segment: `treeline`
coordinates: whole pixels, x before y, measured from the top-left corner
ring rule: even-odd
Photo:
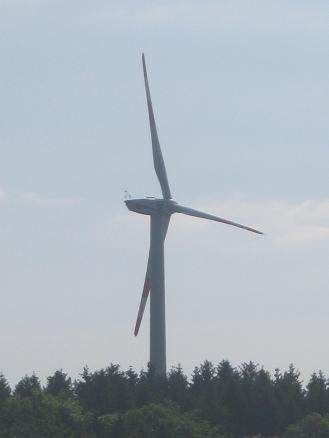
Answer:
[[[252,362],[244,363],[236,369],[226,360],[216,366],[207,360],[193,371],[189,380],[180,366],[172,368],[166,377],[156,377],[151,367],[138,373],[131,368],[125,372],[116,364],[94,372],[85,367],[79,379],[74,382],[61,370],[48,377],[46,385],[42,387],[37,375],[24,376],[12,390],[5,377],[0,374],[0,438],[202,438],[278,437],[283,438],[329,438],[329,394],[328,381],[321,372],[313,374],[305,387],[302,383],[299,372],[291,365],[287,371],[276,370],[274,376]]]

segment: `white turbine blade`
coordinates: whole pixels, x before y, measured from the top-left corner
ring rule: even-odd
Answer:
[[[206,213],[186,207],[177,204],[176,206],[175,204],[175,212],[180,213],[186,214],[187,215],[196,217],[215,221],[223,223],[230,225],[250,231],[259,234],[263,234],[263,233],[259,231],[254,229],[234,222]]]
[[[144,283],[143,290],[140,303],[136,322],[134,331],[134,335],[137,336],[138,334],[141,323],[145,309],[149,294],[150,290],[150,253],[149,254],[146,273]],[[170,217],[169,215],[165,224],[164,236],[164,240],[165,239],[169,225]]]
[[[159,142],[154,115],[151,98],[149,87],[147,74],[144,53],[142,56],[144,77],[146,93],[150,126],[152,143],[153,158],[155,170],[159,181],[164,199],[171,199],[171,195],[164,162]]]

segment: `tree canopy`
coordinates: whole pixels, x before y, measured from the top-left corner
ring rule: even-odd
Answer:
[[[235,369],[228,360],[216,364],[206,361],[195,368],[189,379],[180,366],[173,367],[165,377],[157,377],[151,367],[138,373],[130,367],[127,371],[121,370],[119,365],[111,364],[106,368],[92,372],[86,367],[74,383],[61,369],[48,377],[44,387],[35,374],[23,376],[12,391],[4,375],[0,373],[0,438],[22,437],[27,438],[99,438],[197,438],[201,437],[218,438],[275,438],[329,438],[329,394],[328,381],[322,372],[312,374],[307,384],[303,385],[299,373],[292,364],[286,371],[276,370],[273,376],[267,371],[252,362],[243,363]]]

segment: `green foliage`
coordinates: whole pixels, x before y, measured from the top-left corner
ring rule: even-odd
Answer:
[[[104,428],[99,437],[118,438],[206,438],[225,438],[225,436],[220,434],[217,428],[212,427],[203,420],[191,413],[181,413],[178,406],[168,404],[150,404],[138,409],[131,410],[124,414],[115,418],[111,415],[101,419]]]
[[[283,434],[282,438],[329,438],[329,415],[323,416],[317,413],[312,413],[314,414],[309,415],[292,426],[288,427],[287,431]]]
[[[39,437],[46,438],[90,438],[94,437],[91,427],[91,419],[90,414],[84,414],[81,408],[77,402],[73,400],[65,400],[57,398],[39,391],[34,391],[31,395],[22,397],[18,395],[7,399],[0,412],[0,429],[2,438],[35,438]]]
[[[75,392],[80,403],[83,408],[92,412],[97,415],[101,415],[117,411],[123,411],[132,407],[132,399],[133,395],[131,389],[131,382],[129,383],[126,374],[119,369],[119,365],[112,364],[105,369],[91,373],[88,368],[83,369],[82,380],[76,382],[75,388]]]
[[[242,363],[239,368],[235,368],[226,360],[216,365],[206,361],[194,370],[189,380],[180,366],[172,368],[166,376],[158,377],[150,366],[138,374],[131,368],[123,372],[119,366],[112,364],[106,368],[93,372],[85,368],[79,380],[72,385],[71,379],[61,369],[48,378],[43,389],[36,374],[22,377],[12,393],[4,376],[0,373],[0,438],[7,438],[158,438],[176,437],[257,438],[316,438],[329,437],[329,395],[328,382],[321,372],[312,375],[307,385],[303,388],[299,373],[292,365],[284,372],[277,370],[273,376],[253,362]]]

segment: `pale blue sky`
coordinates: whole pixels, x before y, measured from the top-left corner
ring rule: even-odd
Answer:
[[[140,54],[145,51],[160,140],[172,193],[181,202],[265,230],[264,238],[220,225],[174,216],[167,240],[168,365],[180,362],[188,372],[206,358],[215,362],[227,357],[235,364],[252,359],[272,370],[294,362],[306,377],[320,367],[329,375],[326,341],[329,326],[328,315],[329,198],[328,194],[329,10],[327,1],[145,1],[135,2],[32,0],[0,0],[0,121],[1,143],[0,178],[0,350],[0,368],[13,383],[24,374],[34,371],[43,378],[60,367],[75,377],[86,363],[93,369],[105,366],[111,361],[140,369],[148,360],[148,312],[137,340],[132,333],[141,292],[148,249],[148,220],[125,210],[122,202],[124,189],[137,196],[161,194],[153,168]]]

